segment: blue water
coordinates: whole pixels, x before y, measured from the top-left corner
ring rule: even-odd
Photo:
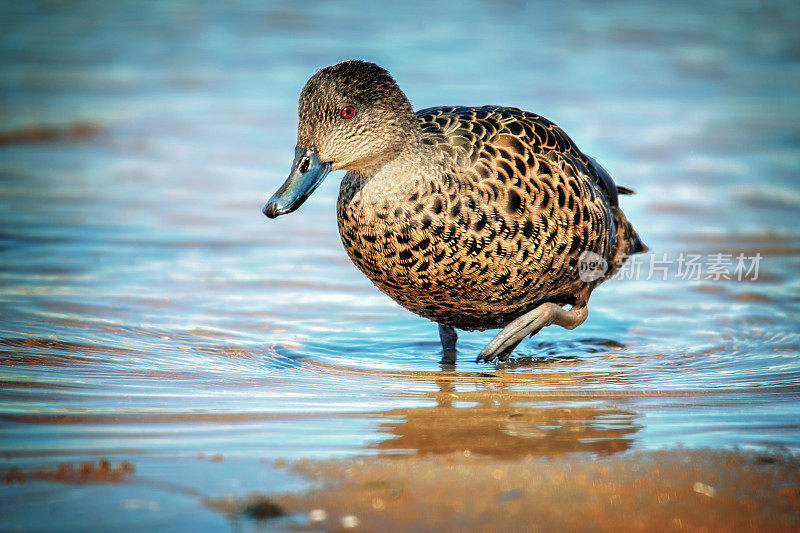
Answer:
[[[800,222],[800,8],[792,1],[750,6],[720,2],[653,4],[566,2],[527,4],[482,2],[379,4],[312,2],[153,3],[121,2],[19,2],[0,5],[0,131],[90,124],[97,134],[43,142],[9,142],[0,150],[0,469],[39,469],[102,459],[133,462],[136,482],[110,486],[32,482],[0,486],[4,530],[140,530],[143,526],[213,531],[227,526],[226,517],[203,506],[201,497],[294,489],[303,483],[268,464],[273,459],[396,453],[445,453],[467,449],[512,460],[520,454],[611,454],[676,446],[800,449]],[[341,249],[335,219],[338,174],[332,174],[300,211],[270,222],[259,208],[287,175],[295,141],[297,96],[306,79],[320,67],[353,57],[376,61],[391,71],[416,108],[447,104],[504,104],[535,111],[557,122],[620,182],[638,190],[621,204],[654,255],[642,258],[643,276],[607,282],[592,295],[588,322],[572,332],[550,328],[522,344],[509,365],[474,364],[474,357],[495,332],[461,334],[457,369],[441,369],[437,327],[394,304],[357,271]],[[761,256],[757,279],[707,280],[713,254]],[[682,279],[675,264],[681,254],[700,255],[702,279]],[[668,279],[646,279],[654,257],[670,260]],[[475,428],[475,433],[450,431],[448,421]],[[511,411],[522,416],[514,423],[497,421]]]

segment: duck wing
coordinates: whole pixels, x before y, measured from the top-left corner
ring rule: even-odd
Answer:
[[[514,108],[486,106],[481,108],[441,107],[418,111],[423,145],[429,145],[439,158],[438,183],[444,200],[435,212],[434,227],[454,228],[439,237],[452,241],[447,259],[455,264],[475,264],[478,273],[459,282],[466,291],[482,295],[488,303],[497,302],[509,307],[528,308],[544,301],[571,303],[588,296],[595,284],[580,281],[577,266],[582,254],[589,251],[609,260],[617,233],[613,210],[617,198],[616,186],[604,170],[581,152],[560,128],[543,117]]]
[[[580,151],[575,143],[559,126],[542,116],[513,107],[489,106],[478,107],[442,106],[417,111],[423,134],[423,142],[450,145],[454,154],[464,156],[464,151],[468,152],[470,164],[462,159],[461,163],[467,166],[476,164],[482,154],[491,157],[495,155],[494,145],[499,142],[499,148],[515,150],[519,156],[523,150],[515,141],[519,141],[524,148],[535,154],[546,154],[552,151],[578,160],[586,173],[603,193],[612,207],[618,207],[618,194],[635,194],[631,188],[617,185],[607,171],[593,158]],[[500,156],[510,155],[500,152]]]

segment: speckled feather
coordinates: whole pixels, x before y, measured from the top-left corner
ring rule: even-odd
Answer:
[[[443,325],[464,329],[498,328],[544,302],[585,306],[592,290],[618,268],[629,254],[644,248],[617,204],[617,188],[602,168],[582,153],[561,129],[543,117],[514,108],[489,106],[477,108],[439,107],[418,111],[420,148],[416,164],[383,171],[395,177],[384,186],[368,172],[349,171],[342,181],[337,209],[340,234],[348,255],[376,286],[406,308]],[[578,278],[578,258],[588,250],[606,259],[611,267],[603,278],[587,283]]]
[[[632,191],[618,186],[598,163],[580,151],[562,130],[543,117],[514,108],[487,106],[479,108],[441,107],[414,112],[408,100],[387,71],[372,63],[353,59],[321,69],[305,85],[298,101],[298,140],[291,175],[263,208],[269,218],[292,212],[300,206],[330,170],[348,170],[341,184],[337,210],[340,233],[345,249],[356,265],[383,291],[410,310],[438,323],[445,360],[451,360],[457,336],[451,328],[472,329],[504,328],[480,353],[478,360],[505,359],[523,337],[551,324],[574,328],[586,319],[586,305],[593,289],[615,272],[629,254],[646,249],[619,208],[618,193]],[[610,266],[604,276],[585,283],[579,275],[579,261],[589,252],[605,259]]]

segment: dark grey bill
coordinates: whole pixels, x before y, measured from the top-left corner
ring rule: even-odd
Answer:
[[[306,148],[296,147],[295,156],[290,175],[284,183],[263,207],[262,212],[269,218],[276,218],[277,216],[290,213],[300,207],[319,185],[330,171],[331,163],[322,163],[313,146]]]

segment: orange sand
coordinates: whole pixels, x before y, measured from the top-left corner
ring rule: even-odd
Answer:
[[[292,467],[298,472],[321,483],[319,488],[266,500],[253,496],[242,500],[240,510],[256,517],[250,510],[266,501],[274,502],[289,513],[303,513],[308,529],[367,531],[771,531],[800,531],[800,464],[795,456],[728,451],[677,449],[601,458],[568,458],[548,459],[530,456],[513,462],[465,453],[393,458],[378,457],[340,461],[301,461]]]

